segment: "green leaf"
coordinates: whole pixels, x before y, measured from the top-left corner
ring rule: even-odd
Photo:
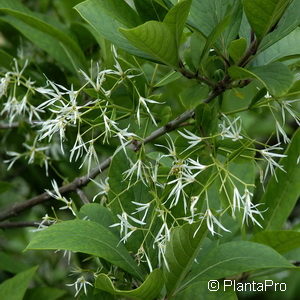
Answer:
[[[205,135],[209,136],[209,135],[213,134],[217,131],[218,123],[218,105],[215,103],[211,103],[209,104],[205,103],[201,103],[196,107],[195,111],[195,115],[196,123],[199,128],[203,128]]]
[[[115,288],[110,278],[105,274],[101,274],[96,278],[95,285],[96,288],[103,290],[112,294],[126,297],[139,300],[151,300],[156,299],[159,295],[164,284],[162,271],[160,269],[156,269],[148,275],[142,285],[137,288],[133,290],[120,290]]]
[[[241,38],[231,42],[228,49],[230,57],[232,58],[234,62],[236,62],[240,61],[240,60],[244,54],[247,48],[247,41],[245,38]]]
[[[289,0],[243,0],[244,10],[251,27],[259,40],[261,40],[272,28],[280,19],[291,1]]]
[[[280,253],[285,253],[300,247],[300,232],[296,231],[287,230],[283,230],[281,231],[265,231],[259,232],[254,235],[251,240],[254,242],[266,245],[273,248],[275,250]]]
[[[26,7],[22,5],[20,1],[16,0],[0,0],[0,11],[10,15],[18,19],[37,30],[41,32],[51,36],[62,44],[67,53],[74,62],[77,67],[84,69],[86,64],[84,55],[76,41],[71,37],[70,32],[63,27],[63,25],[52,19],[43,17],[36,13],[32,12]]]
[[[54,288],[46,287],[38,287],[31,289],[27,290],[24,300],[35,300],[39,299],[46,300],[55,300],[59,299],[64,295],[66,294],[66,291],[64,290]]]
[[[142,278],[143,276],[140,270],[122,243],[120,243],[117,237],[107,229],[99,224],[91,221],[73,220],[56,224],[40,232],[36,233],[26,249],[27,250],[53,250],[55,249],[68,250],[76,252],[80,252],[100,257],[134,275]]]
[[[192,5],[190,11],[189,24],[200,32],[206,37],[208,37],[216,27],[227,15],[231,14],[234,16],[230,20],[230,26],[222,33],[220,38],[218,42],[219,47],[224,51],[227,47],[230,42],[235,39],[238,33],[240,25],[242,18],[242,10],[241,6],[240,1],[232,0],[193,0]]]
[[[174,81],[178,80],[178,79],[182,78],[182,77],[181,73],[175,71],[171,71],[161,79],[153,86],[156,87],[161,87],[173,82]]]
[[[233,15],[226,15],[223,20],[220,21],[220,23],[218,23],[214,29],[210,34],[207,39],[200,58],[200,63],[209,55],[209,51],[213,46],[213,45],[220,36],[224,31],[230,23],[232,16]]]
[[[121,33],[136,47],[145,52],[149,54],[156,59],[168,65],[177,67],[178,63],[178,57],[176,41],[175,37],[172,31],[168,25],[164,23],[155,21],[150,21],[132,29],[120,29]]]
[[[258,101],[259,103],[260,99],[261,99],[267,94],[267,90],[264,86],[264,88],[260,89],[255,95],[252,99],[248,107],[249,107],[249,109],[253,108]]]
[[[158,3],[152,0],[134,0],[134,2],[136,9],[138,13],[142,18],[142,19],[146,21],[155,20],[162,21],[167,13],[167,9],[165,9],[164,5]]]
[[[236,293],[233,290],[233,288],[224,287],[221,283],[217,291],[209,291],[208,286],[209,283],[206,281],[202,281],[194,284],[192,284],[185,289],[177,295],[175,296],[174,300],[189,300],[193,299],[200,300],[238,300]]]
[[[288,35],[264,51],[259,54],[254,60],[253,63],[256,65],[264,65],[273,62],[277,60],[282,60],[291,56],[299,56],[300,54],[300,28],[297,28]]]
[[[15,257],[6,253],[2,252],[0,252],[0,270],[5,271],[7,271],[11,273],[18,273],[28,269],[29,266],[20,261]]]
[[[181,37],[184,29],[186,20],[188,16],[192,1],[190,0],[179,1],[175,6],[172,7],[165,17],[163,22],[169,26],[175,36],[176,41],[177,49],[179,48],[180,44]]]
[[[276,268],[293,268],[293,265],[290,263],[282,256],[270,247],[256,243],[244,241],[235,241],[233,242],[225,243],[215,247],[207,254],[203,257],[201,256],[197,257],[198,264],[194,264],[191,272],[179,290],[182,290],[190,285],[200,281],[215,279],[219,279],[240,274],[246,272],[263,269]]]
[[[171,8],[165,17],[163,22],[154,21],[150,21],[131,29],[127,29],[121,28],[120,31],[134,46],[149,54],[156,59],[166,64],[174,67],[178,67],[178,50],[181,37],[189,11],[191,3],[191,0],[183,0]]]
[[[0,285],[0,299],[18,300],[22,300],[30,282],[32,279],[38,267],[34,267],[30,269],[18,274],[12,278],[5,281]]]
[[[143,57],[149,58],[149,55],[146,55],[146,53],[139,50],[130,43],[128,41],[119,31],[119,27],[128,28],[135,27],[140,24],[139,18],[135,11],[124,1],[114,0],[87,0],[75,6],[75,8],[81,16],[84,19],[93,27],[95,31],[99,33],[105,38],[110,41],[117,46],[123,49],[132,54]]]
[[[269,181],[266,190],[260,202],[264,204],[264,207],[268,208],[264,215],[264,221],[262,225],[265,230],[280,230],[289,216],[295,205],[300,195],[300,169],[297,161],[299,157],[300,141],[300,129],[298,129],[294,135],[285,153],[288,156],[283,158],[278,163],[284,167],[285,173],[277,168],[276,173],[277,181],[274,175]]]
[[[6,68],[6,69],[10,69],[11,67],[11,65],[13,61],[13,57],[9,54],[3,50],[1,48],[0,50],[0,66]]]
[[[71,58],[67,53],[67,49],[63,48],[62,44],[53,37],[33,27],[14,17],[10,16],[6,16],[1,18],[1,19],[17,29],[21,33],[29,40],[40,48],[46,52],[58,62],[69,70],[73,72],[79,72],[74,62]]]
[[[88,217],[88,220],[99,223],[99,224],[105,226],[103,227],[108,227],[116,222],[115,218],[111,211],[107,208],[97,203],[90,203],[83,206],[82,206],[79,213],[79,217],[83,219],[83,218]]]
[[[196,257],[200,249],[202,242],[206,235],[207,231],[206,225],[202,223],[197,223],[193,224],[186,224],[180,227],[174,229],[171,234],[171,241],[167,244],[165,256],[168,264],[168,270],[166,267],[164,270],[164,274],[166,282],[166,287],[170,298],[181,285],[185,277],[190,271]]]
[[[234,80],[249,79],[256,79],[260,81],[269,91],[273,96],[280,96],[286,93],[292,85],[294,78],[293,74],[288,67],[281,63],[275,62],[276,63],[269,64],[264,66],[256,67],[249,69],[245,69],[237,66],[233,66],[228,69],[229,74]]]
[[[295,30],[300,23],[299,13],[300,9],[300,1],[298,0],[294,0],[289,6],[286,10],[282,18],[281,18],[274,31],[273,31],[266,36],[261,43],[258,50],[260,52],[266,49],[272,45],[286,36],[294,30]]]

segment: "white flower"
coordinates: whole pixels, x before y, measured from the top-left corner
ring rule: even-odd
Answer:
[[[138,206],[135,211],[136,212],[132,213],[133,215],[144,211],[144,214],[141,221],[144,222],[145,219],[148,213],[151,203],[152,202],[147,203],[143,203],[132,201],[131,201],[134,205]]]
[[[184,189],[186,186],[194,182],[196,177],[204,170],[208,167],[207,166],[200,164],[198,160],[194,160],[190,158],[184,161],[179,160],[174,162],[174,164],[171,170],[171,174],[174,174],[177,178],[167,183],[168,185],[176,183],[170,192],[168,197],[166,201],[173,198],[171,203],[170,208],[177,205],[179,201],[180,197],[182,197],[184,208],[185,214],[187,211],[187,203],[186,201],[187,195]]]
[[[188,140],[188,144],[190,144],[191,145],[182,152],[183,153],[191,148],[196,146],[197,145],[201,142],[202,142],[202,138],[185,129],[184,130],[186,133],[179,131],[178,132],[181,136]]]
[[[155,144],[155,146],[167,149],[168,153],[169,154],[162,155],[161,158],[166,157],[172,157],[173,159],[177,159],[177,153],[175,145],[173,141],[170,136],[167,133],[168,139],[166,139],[167,146],[162,145],[158,144]]]
[[[245,192],[242,198],[243,204],[244,213],[243,215],[243,219],[242,221],[244,225],[245,221],[248,226],[248,219],[250,218],[252,222],[256,224],[260,227],[262,228],[262,227],[259,222],[255,219],[254,215],[257,215],[263,219],[263,217],[261,213],[257,208],[259,206],[263,204],[258,204],[254,205],[251,201],[251,197],[253,196],[252,192],[251,194],[248,189],[245,189]]]
[[[52,180],[51,183],[52,183],[53,191],[51,191],[47,189],[45,191],[53,198],[60,201],[64,202],[66,205],[62,207],[58,208],[61,210],[69,209],[75,217],[76,215],[73,208],[73,202],[70,198],[69,202],[64,196],[62,196],[59,190],[59,188],[56,181],[54,180]]]
[[[233,216],[234,214],[236,209],[238,209],[239,212],[241,208],[242,198],[242,197],[239,192],[238,188],[234,186],[233,196],[232,211]]]
[[[5,74],[5,76],[0,79],[0,99],[6,94],[10,81],[10,74],[9,72]]]
[[[133,138],[139,138],[137,135],[131,132],[128,132],[128,131],[130,124],[127,128],[123,129],[118,128],[118,129],[114,137],[118,137],[119,140],[121,145],[118,147],[114,154],[114,156],[121,150],[123,150],[128,160],[130,160],[127,154],[126,147],[133,142]]]
[[[113,70],[109,69],[101,70],[100,72],[100,66],[97,62],[96,67],[96,71],[97,75],[96,78],[93,78],[93,72],[91,71],[91,75],[89,77],[84,71],[80,70],[80,72],[84,77],[85,80],[93,87],[95,91],[99,92],[100,91],[104,94],[109,97],[111,93],[111,91],[107,91],[103,88],[103,84],[106,80],[106,75],[112,74],[116,74],[115,73]],[[91,70],[92,70],[93,69],[91,65]]]
[[[19,68],[17,59],[14,58],[13,60],[14,62],[14,72],[11,73],[16,77],[17,81],[17,84],[20,85],[20,80],[23,73],[28,65],[28,60],[25,61],[24,64],[23,68],[20,71]]]
[[[75,292],[76,290],[75,297],[78,295],[82,288],[83,288],[85,294],[87,295],[87,285],[94,286],[89,282],[82,276],[78,278],[74,283],[70,284],[65,284],[68,286],[75,286]]]
[[[155,126],[157,126],[157,125],[156,121],[149,108],[147,104],[147,103],[156,104],[164,104],[160,102],[159,102],[149,99],[145,98],[141,96],[140,96],[138,101],[137,112],[137,119],[139,127],[140,125],[140,106],[144,107],[144,108],[147,112]]]
[[[107,177],[104,182],[102,180],[98,180],[101,182],[98,182],[92,179],[90,180],[93,182],[100,188],[100,192],[95,195],[92,201],[94,202],[97,197],[101,195],[108,195],[108,193],[110,190],[109,181],[109,177]]]
[[[100,164],[99,161],[97,153],[95,149],[94,144],[95,140],[91,140],[86,143],[89,143],[89,147],[87,149],[86,154],[82,163],[79,168],[82,168],[85,163],[87,162],[87,166],[88,172],[89,173],[91,169],[92,161],[94,160],[97,164],[98,165]]]
[[[280,136],[280,134],[283,138],[283,142],[286,143],[290,143],[290,140],[286,134],[286,133],[277,120],[276,121],[276,135],[278,143],[280,144],[281,141]]]
[[[76,214],[73,208],[73,202],[70,198],[69,202],[68,199],[65,203],[67,204],[64,206],[59,208],[59,210],[70,210],[75,217],[76,215]]]
[[[138,251],[136,255],[138,262],[139,265],[141,261],[143,262],[147,262],[149,269],[150,274],[153,270],[153,268],[150,260],[146,252],[143,247],[144,246],[141,246]],[[146,260],[141,260],[145,257]]]
[[[221,130],[221,135],[222,139],[227,138],[231,139],[232,141],[236,141],[243,138],[241,135],[241,131],[242,127],[241,126],[241,122],[240,117],[238,117],[232,121],[225,115],[223,113],[222,115],[225,119],[224,118],[223,123],[219,124],[219,126]]]
[[[12,158],[5,160],[4,159],[4,163],[9,163],[9,166],[8,164],[7,170],[10,170],[14,164],[18,159],[22,157],[22,154],[21,154],[17,152],[11,151],[7,151],[6,154],[12,157]]]
[[[292,117],[294,119],[298,126],[300,126],[300,118],[297,114],[292,108],[291,103],[298,102],[300,101],[299,99],[295,100],[283,101],[279,104],[281,104],[282,116],[282,117],[284,124],[286,119],[285,112],[288,112]]]
[[[206,169],[207,167],[206,165],[202,165],[199,161],[197,157],[197,160],[194,160],[190,158],[188,158],[187,161],[188,164],[186,165],[186,169],[190,170],[188,171],[192,171],[196,170],[197,171],[195,175],[194,173],[193,176],[196,176]]]
[[[193,196],[189,199],[191,200],[190,210],[189,208],[191,215],[191,217],[186,220],[191,224],[194,222],[194,219],[197,214],[196,213],[197,209],[196,206],[199,200],[199,196]]]
[[[143,225],[147,224],[129,215],[125,212],[124,211],[121,215],[117,214],[117,216],[120,221],[121,222],[110,225],[110,227],[115,227],[120,226],[120,233],[121,237],[123,235],[122,239],[119,241],[126,243],[128,238],[137,230],[137,227],[129,223],[128,219],[129,219],[137,224],[142,225]]]
[[[269,92],[268,90],[265,96],[266,99],[269,99],[273,97],[269,94]]]
[[[264,180],[270,170],[271,175],[274,175],[276,180],[277,180],[277,175],[276,177],[275,169],[276,167],[285,172],[284,168],[275,161],[274,158],[282,158],[287,156],[287,155],[275,153],[271,151],[277,150],[281,150],[284,148],[280,147],[277,147],[281,144],[277,144],[275,145],[274,145],[262,150],[258,150],[266,161],[267,161],[267,166],[265,171]]]
[[[208,208],[205,213],[204,217],[206,218],[207,226],[208,230],[210,231],[212,235],[216,234],[220,235],[219,233],[215,231],[214,226],[215,225],[216,225],[223,230],[227,232],[230,232],[230,230],[226,229],[220,222],[212,213],[210,209]]]
[[[146,181],[145,174],[147,167],[141,159],[140,158],[134,163],[133,164],[130,160],[131,166],[131,168],[124,172],[123,171],[124,179],[125,180],[129,180],[129,185],[131,181],[135,173],[136,175],[136,182],[140,180],[146,185],[148,185]]]
[[[57,221],[52,218],[47,215],[49,214],[45,214],[44,218],[43,216],[42,218],[42,222],[38,223],[36,224],[38,224],[38,228],[31,231],[33,231],[34,232],[44,230],[46,227],[47,229],[49,225],[56,223],[56,222]]]
[[[75,161],[77,161],[83,154],[83,153],[88,151],[84,141],[83,140],[79,130],[78,131],[77,136],[74,144],[71,150],[70,151],[70,162],[71,162],[76,152]]]

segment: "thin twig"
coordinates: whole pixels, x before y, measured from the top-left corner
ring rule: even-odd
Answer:
[[[39,223],[37,222],[27,221],[23,221],[25,222],[6,222],[0,223],[0,229],[12,229],[28,227],[38,227],[39,225]]]

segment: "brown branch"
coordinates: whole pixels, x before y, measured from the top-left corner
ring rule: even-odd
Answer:
[[[138,151],[141,147],[141,146],[150,142],[177,128],[179,126],[184,122],[190,119],[194,116],[194,110],[190,110],[185,112],[175,119],[171,121],[164,126],[154,131],[147,137],[142,141],[134,141],[131,145],[131,149],[134,151]],[[70,183],[59,188],[59,192],[63,195],[72,192],[76,191],[81,188],[85,186],[89,183],[90,179],[93,179],[99,174],[110,166],[113,157],[110,157],[105,160],[88,174],[84,176],[76,178]],[[51,196],[46,192],[45,192],[22,203],[16,204],[0,213],[0,221],[2,221],[18,215],[20,213],[30,208],[43,203],[51,199]],[[208,98],[203,101],[206,103],[208,103],[223,92],[223,89],[212,92]]]
[[[6,222],[0,223],[0,229],[12,229],[28,227],[38,227],[39,225],[39,223],[38,222],[26,221],[24,222]]]

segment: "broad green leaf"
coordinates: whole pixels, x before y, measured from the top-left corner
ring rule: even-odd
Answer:
[[[245,12],[248,20],[250,24],[258,39],[261,40],[272,28],[279,21],[289,4],[290,4],[291,0],[244,0],[243,3]]]
[[[197,106],[195,110],[195,114],[196,124],[201,128],[203,128],[205,135],[209,136],[209,135],[213,134],[217,131],[218,123],[218,105],[215,103],[206,104],[208,103],[202,103]]]
[[[260,89],[255,95],[252,99],[248,107],[249,107],[249,109],[253,108],[257,102],[258,103],[267,93],[267,89],[265,87],[261,89]]]
[[[164,285],[163,276],[161,269],[157,269],[150,273],[147,277],[141,286],[133,290],[120,290],[115,288],[110,278],[105,274],[101,274],[96,278],[95,285],[96,288],[103,290],[112,294],[127,297],[132,299],[141,300],[152,300],[156,299],[159,295]]]
[[[155,21],[150,21],[132,29],[120,29],[121,33],[136,47],[145,52],[149,54],[156,59],[168,65],[177,67],[178,63],[178,55],[177,50],[176,39],[173,32],[167,24],[161,22]]]
[[[202,242],[206,235],[207,231],[206,224],[205,224],[199,222],[194,224],[186,224],[182,226],[176,228],[172,231],[171,235],[171,239],[169,243],[167,243],[165,256],[168,264],[168,270],[166,267],[164,270],[164,274],[166,282],[166,287],[168,292],[168,296],[171,298],[172,296],[181,285],[183,280],[190,271],[202,244]]]
[[[256,79],[260,81],[269,91],[273,96],[280,96],[286,93],[292,85],[294,78],[293,74],[288,67],[281,63],[275,62],[276,63],[269,64],[264,66],[256,67],[249,69],[245,69],[240,67],[234,66],[230,67],[228,71],[230,76],[235,80],[246,79]]]
[[[191,272],[180,289],[181,290],[188,287],[191,284],[201,281],[215,279],[219,279],[240,274],[246,272],[263,269],[278,268],[293,268],[293,265],[290,263],[282,256],[270,247],[256,243],[244,241],[232,241],[234,242],[225,243],[212,249],[208,254],[203,257],[201,256],[197,257],[198,264],[195,263]]]
[[[236,40],[235,40],[230,43],[228,50],[230,57],[234,60],[232,61],[237,62],[241,59],[245,52],[247,48],[247,40],[243,38],[241,38]]]
[[[191,3],[191,0],[183,0],[171,8],[165,17],[163,22],[154,21],[150,21],[131,29],[119,29],[123,34],[134,46],[147,53],[156,59],[166,64],[176,67],[178,66],[178,50],[181,37],[189,11]]]
[[[55,300],[59,299],[66,294],[66,291],[65,290],[49,287],[35,287],[35,288],[27,290],[24,300],[38,300],[36,299],[45,300]]]
[[[95,31],[99,33],[105,38],[110,41],[117,46],[127,51],[132,54],[143,57],[150,58],[146,53],[139,50],[130,43],[128,41],[119,31],[120,27],[124,28],[128,28],[135,27],[140,24],[140,20],[136,13],[125,1],[113,0],[87,0],[75,6],[75,8],[81,16],[84,19],[93,27]]]
[[[251,240],[254,242],[267,245],[267,246],[271,247],[275,250],[280,253],[285,253],[297,248],[300,248],[300,232],[296,231],[287,230],[283,230],[281,231],[265,231],[259,232],[254,235]]]
[[[283,16],[278,23],[275,29],[264,38],[259,47],[258,52],[260,52],[266,49],[272,45],[286,36],[294,30],[295,30],[300,23],[299,13],[300,9],[300,1],[298,0],[294,0],[289,6],[286,10]]]
[[[182,77],[181,73],[175,71],[171,71],[161,79],[153,86],[156,87],[161,87],[166,85],[181,78],[183,78]]]
[[[185,109],[194,109],[198,106],[202,104],[202,100],[206,98],[209,92],[209,88],[205,85],[201,85],[201,84],[195,82],[194,84],[189,87],[185,88],[182,93],[178,94],[181,102]]]
[[[193,0],[190,12],[189,20],[189,24],[200,32],[206,37],[208,37],[219,23],[224,19],[227,14],[233,14],[234,16],[230,21],[230,25],[224,31],[221,35],[220,39],[218,40],[218,44],[222,49],[224,51],[232,40],[235,39],[238,33],[242,17],[241,1],[231,0]]]
[[[169,26],[175,36],[177,48],[179,48],[181,39],[182,33],[184,29],[186,20],[188,16],[192,1],[193,0],[184,0],[179,2],[173,7],[172,7],[165,17],[163,22]]]
[[[165,9],[164,5],[158,3],[153,0],[134,0],[134,3],[137,11],[144,21],[148,21],[153,20],[163,21],[164,18],[167,12],[167,9]]]
[[[13,61],[13,57],[9,54],[3,50],[1,48],[0,50],[0,67],[5,67],[3,68],[10,69],[11,67],[11,65]]]
[[[293,85],[290,89],[286,94],[284,98],[288,100],[290,100],[299,99],[300,95],[300,80],[296,80],[298,81],[295,81]]]
[[[73,72],[78,72],[77,68],[74,62],[68,54],[66,49],[62,47],[61,43],[53,37],[33,27],[14,17],[10,16],[6,16],[1,18],[1,19],[17,29],[19,31],[29,40],[40,48],[45,51],[58,62],[69,70]]]
[[[79,213],[79,217],[83,219],[83,218],[87,217],[90,221],[96,222],[100,224],[105,227],[108,227],[116,222],[115,218],[111,211],[107,208],[97,203],[90,203],[83,206],[82,206]]]
[[[299,159],[300,139],[300,130],[298,129],[294,135],[285,153],[288,156],[283,158],[278,163],[283,166],[285,172],[277,168],[276,172],[277,181],[274,175],[269,181],[265,193],[259,203],[263,203],[267,210],[264,214],[264,222],[262,223],[264,230],[280,230],[289,216],[294,207],[295,206],[300,194],[300,168],[296,161]]]
[[[253,63],[256,65],[264,65],[273,62],[277,60],[282,60],[289,57],[294,56],[300,56],[300,28],[297,28],[288,35],[264,51],[259,54],[254,60]]]
[[[75,220],[71,221],[68,221],[56,224],[42,231],[35,234],[26,249],[27,250],[53,250],[55,249],[68,250],[76,252],[80,252],[100,257],[132,274],[141,278],[143,277],[141,272],[136,264],[127,251],[123,244],[119,242],[118,238],[114,234],[104,227],[97,223],[90,221]]]
[[[34,267],[30,269],[18,274],[12,278],[5,281],[0,285],[0,299],[18,300],[22,300],[30,282],[32,279],[38,267]]]
[[[193,299],[200,300],[238,300],[237,296],[233,289],[228,287],[224,289],[224,286],[220,283],[219,288],[217,291],[209,291],[208,286],[208,281],[202,281],[194,284],[192,284],[185,289],[173,298],[175,299],[173,300],[189,300]]]
[[[0,11],[13,16],[18,19],[30,26],[37,29],[41,32],[51,36],[61,43],[67,51],[67,53],[74,62],[78,68],[84,69],[86,64],[84,55],[81,49],[75,40],[71,36],[69,32],[59,23],[55,20],[51,19],[47,16],[47,20],[40,15],[36,13],[32,12],[26,7],[22,5],[20,1],[16,0],[0,0]]]
[[[2,252],[0,252],[0,270],[6,271],[12,273],[18,273],[28,269],[29,266],[18,260],[15,256]]]
[[[230,21],[232,17],[232,15],[226,15],[223,20],[220,21],[220,23],[218,23],[214,29],[210,34],[207,39],[200,58],[200,63],[209,55],[209,51],[213,46],[213,45],[220,36],[224,31],[230,23]]]

